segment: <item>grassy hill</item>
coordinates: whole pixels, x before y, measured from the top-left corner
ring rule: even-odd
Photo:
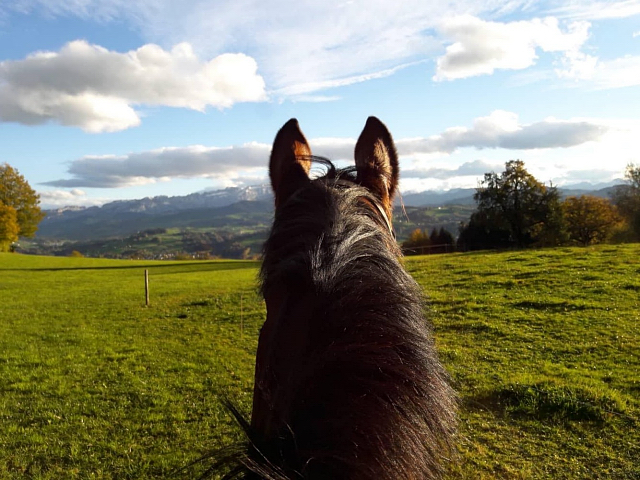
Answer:
[[[0,254],[1,321],[0,326],[0,478],[50,479],[78,478],[131,479],[164,477],[216,447],[236,439],[239,432],[219,402],[229,396],[246,412],[250,410],[256,337],[265,314],[262,301],[255,291],[256,262],[232,261],[192,262],[153,262],[60,258]],[[639,479],[640,471],[640,244],[583,249],[569,248],[520,252],[459,254],[407,258],[405,264],[429,296],[429,314],[435,325],[438,349],[461,397],[459,456],[452,465],[450,478],[496,479]],[[151,306],[144,307],[143,269],[150,270]],[[197,466],[174,478],[191,478],[202,469]]]
[[[273,219],[272,201],[242,201],[224,207],[191,209],[168,213],[122,212],[111,214],[95,207],[90,209],[64,212],[60,215],[47,217],[41,224],[36,239],[21,239],[17,249],[20,253],[67,256],[74,250],[91,257],[157,259],[173,258],[177,255],[192,255],[222,258],[249,258],[259,255]],[[460,222],[467,222],[475,207],[462,205],[451,205],[439,207],[395,207],[394,212],[394,225],[399,242],[403,242],[416,228],[428,230],[444,227],[456,236]]]
[[[77,241],[84,241],[128,236],[144,230],[163,228],[228,228],[258,228],[267,229],[272,221],[272,201],[242,201],[233,204],[215,208],[209,207],[200,207],[168,212],[122,211],[113,212],[104,208],[94,207],[86,210],[70,211],[57,215],[50,213],[41,223],[36,237],[40,239],[61,239]]]

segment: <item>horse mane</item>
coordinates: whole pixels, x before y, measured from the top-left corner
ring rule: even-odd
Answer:
[[[438,360],[430,327],[425,318],[422,290],[399,262],[400,251],[391,232],[374,206],[378,200],[369,190],[357,184],[354,169],[338,169],[328,160],[314,157],[314,162],[327,168],[326,174],[309,182],[293,194],[276,212],[272,230],[263,250],[264,258],[260,274],[262,292],[266,297],[283,289],[305,307],[296,308],[294,322],[306,322],[308,342],[296,348],[303,349],[302,362],[290,366],[285,383],[291,387],[279,393],[279,405],[285,405],[277,431],[267,432],[257,430],[231,405],[231,410],[247,435],[247,442],[243,447],[223,455],[207,473],[227,468],[225,479],[378,479],[433,479],[441,477],[441,462],[451,454],[451,438],[455,428],[456,397],[448,383],[448,376]]]

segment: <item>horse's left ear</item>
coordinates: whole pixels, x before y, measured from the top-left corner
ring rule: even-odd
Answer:
[[[379,197],[388,213],[390,214],[392,209],[391,203],[397,188],[399,175],[398,159],[396,149],[391,135],[385,125],[375,117],[371,116],[367,120],[366,124],[356,144],[355,151],[355,160],[357,172],[357,182],[370,190]]]
[[[272,187],[274,192],[276,208],[284,203],[300,186],[309,181],[308,175],[311,164],[311,150],[306,139],[301,131],[297,120],[293,117],[279,130],[274,141],[270,158],[269,171]]]

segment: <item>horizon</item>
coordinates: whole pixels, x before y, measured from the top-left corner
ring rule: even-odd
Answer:
[[[43,208],[101,205],[113,201],[162,196],[182,196],[203,191],[268,183],[267,165],[271,143],[278,129],[290,118],[297,118],[315,153],[338,161],[352,160],[354,143],[368,116],[375,115],[386,124],[395,139],[401,162],[401,192],[475,188],[486,172],[500,172],[508,160],[519,159],[540,182],[566,188],[576,184],[603,184],[622,179],[626,165],[640,162],[640,121],[636,112],[640,97],[640,0],[612,1],[586,0],[531,2],[524,0],[466,0],[457,3],[408,1],[397,4],[354,0],[328,6],[305,1],[246,2],[241,12],[232,0],[205,0],[179,5],[167,0],[126,4],[116,0],[27,0],[14,5],[0,5],[0,160],[17,169],[40,195]]]

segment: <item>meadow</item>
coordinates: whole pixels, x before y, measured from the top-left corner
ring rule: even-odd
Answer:
[[[220,403],[227,397],[249,414],[257,337],[266,310],[256,288],[257,261],[155,262],[46,257],[0,254],[0,478],[68,479],[194,478],[206,464],[188,465],[210,451],[240,438],[238,428]],[[405,258],[405,266],[423,287],[428,298],[427,313],[434,325],[438,349],[460,396],[458,455],[451,463],[449,478],[492,479],[640,479],[640,244],[632,245],[550,249],[520,252],[452,254]],[[149,269],[151,304],[144,306],[144,270]]]

